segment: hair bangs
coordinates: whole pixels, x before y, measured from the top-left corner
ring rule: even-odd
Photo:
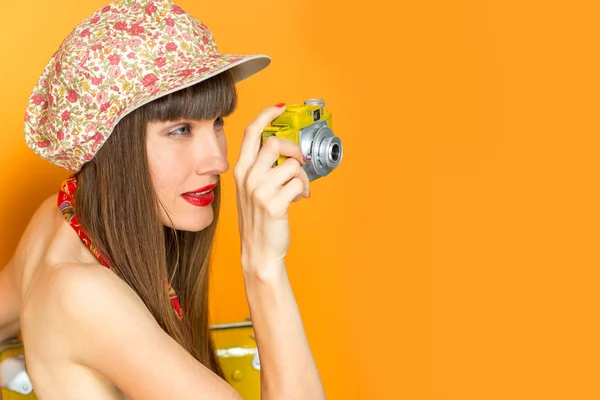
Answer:
[[[146,114],[149,121],[209,120],[230,115],[235,109],[237,105],[237,94],[234,79],[229,69],[214,76],[189,87],[159,98],[146,105]]]

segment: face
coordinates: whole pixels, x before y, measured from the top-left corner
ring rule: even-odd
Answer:
[[[201,121],[187,120],[164,122],[150,122],[147,127],[147,150],[150,173],[156,193],[161,204],[160,215],[163,224],[180,230],[191,231],[199,231],[210,225],[214,218],[212,204],[215,192],[210,188],[219,183],[219,175],[227,171],[229,167],[227,159],[227,146],[223,123],[223,118]]]

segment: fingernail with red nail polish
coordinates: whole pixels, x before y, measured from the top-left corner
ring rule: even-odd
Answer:
[[[286,103],[279,103],[275,105],[275,106],[280,108],[286,105],[284,104]]]
[[[303,157],[303,162],[306,163],[307,161],[306,157],[304,155]]]

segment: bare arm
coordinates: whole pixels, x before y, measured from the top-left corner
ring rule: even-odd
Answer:
[[[299,312],[286,271],[285,265],[273,266],[273,271],[278,271],[271,276],[258,278],[257,274],[245,273],[246,292],[260,357],[261,367],[261,399],[268,400],[285,398],[306,399],[324,399],[325,395],[319,374],[311,353]]]
[[[302,166],[306,161],[299,145],[289,140],[272,136],[262,145],[261,133],[268,124],[283,112],[283,108],[278,105],[264,109],[246,129],[239,158],[234,170],[241,244],[241,260],[246,289],[246,294],[256,335],[261,364],[261,398],[265,400],[286,399],[324,400],[325,395],[318,371],[306,338],[299,311],[288,278],[284,261],[290,241],[288,210],[291,203],[309,197],[309,179]],[[287,158],[282,164],[272,167],[281,155]]]

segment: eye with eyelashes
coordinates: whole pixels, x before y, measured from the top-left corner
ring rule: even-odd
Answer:
[[[187,123],[183,125],[174,130],[169,132],[167,136],[180,137],[186,137],[191,135],[192,128],[191,124]],[[219,117],[215,119],[214,124],[217,129],[217,130],[221,130],[224,126],[225,122],[223,118],[224,117]]]

